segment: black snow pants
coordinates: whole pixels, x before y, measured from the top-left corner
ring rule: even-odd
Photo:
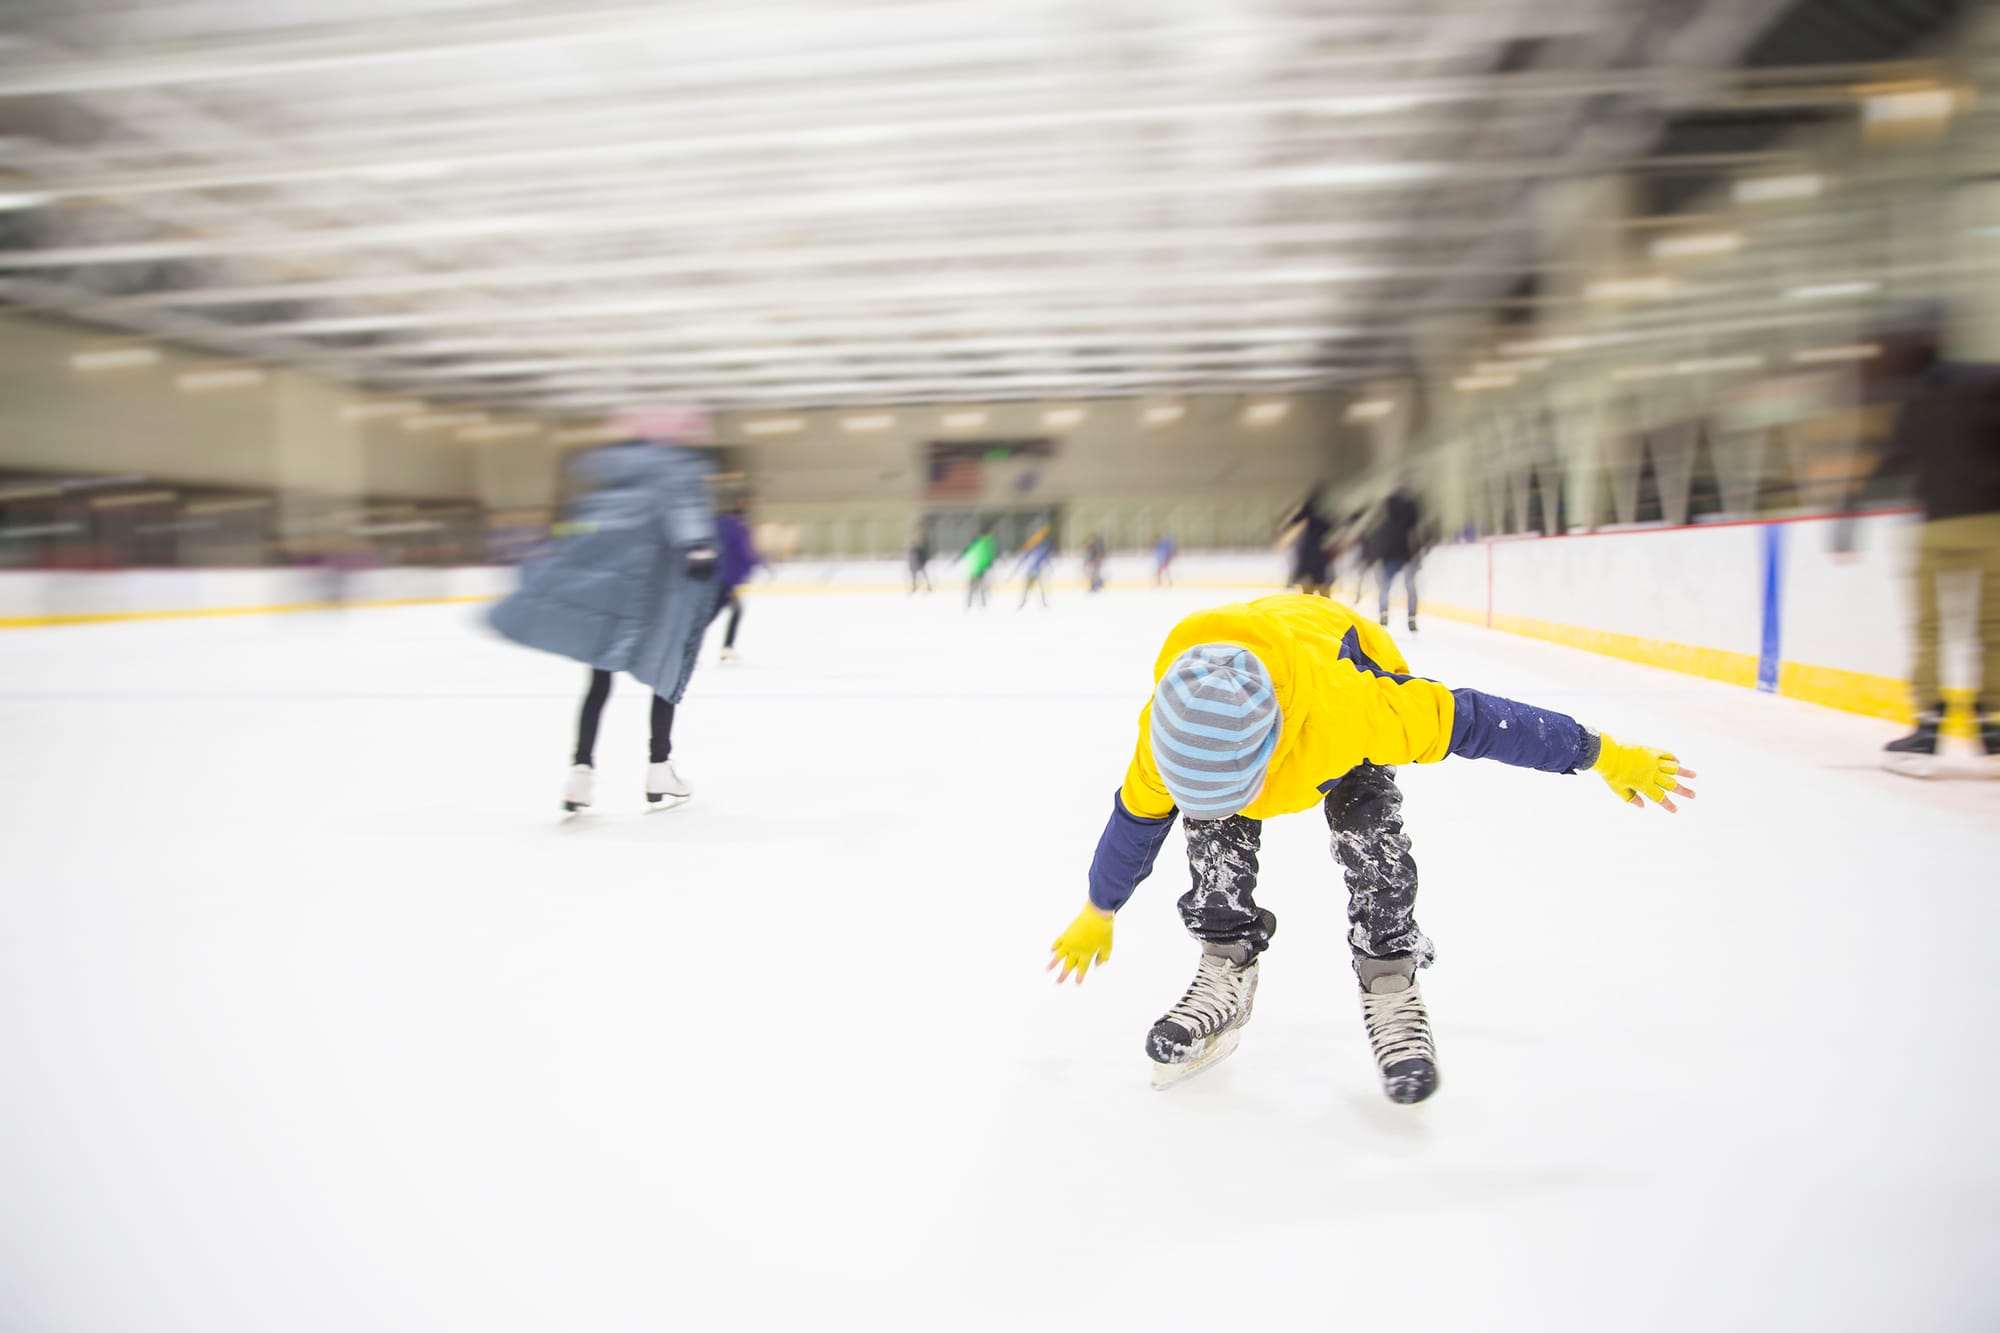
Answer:
[[[1413,918],[1418,874],[1402,821],[1400,792],[1391,769],[1365,763],[1337,781],[1323,802],[1334,857],[1341,869],[1349,896],[1350,946],[1355,955],[1376,958],[1411,955],[1419,967],[1429,965],[1435,949]],[[1184,820],[1192,886],[1177,902],[1186,929],[1203,942],[1250,944],[1253,957],[1267,947],[1276,924],[1275,915],[1254,902],[1262,822],[1239,815],[1217,820]]]

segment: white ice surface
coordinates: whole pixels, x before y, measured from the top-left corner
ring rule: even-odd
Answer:
[[[1419,672],[1564,709],[1608,730],[1676,746],[1702,774],[1696,806],[1677,818],[1620,808],[1599,783],[1458,760],[1405,774],[1426,927],[1441,951],[1425,982],[1442,1056],[1442,1091],[1419,1109],[1387,1104],[1368,1060],[1343,944],[1344,900],[1317,812],[1267,825],[1260,899],[1283,918],[1241,1051],[1182,1088],[1150,1091],[1140,1038],[1191,976],[1194,953],[1172,910],[1186,876],[1178,834],[1118,924],[1116,959],[1081,988],[1051,986],[1041,964],[1083,897],[1084,870],[1128,756],[1155,646],[1178,615],[1233,595],[1189,589],[1058,595],[1055,609],[964,614],[953,596],[766,595],[747,608],[739,667],[703,663],[681,714],[675,756],[697,793],[685,809],[643,817],[644,692],[623,680],[604,719],[599,812],[565,827],[556,810],[582,671],[498,642],[465,606],[0,633],[0,1328],[9,1333],[396,1333],[401,1330],[1072,1329],[1974,1330],[2000,1328],[2000,782],[1910,782],[1872,769],[1891,726],[1439,621],[1407,645]]]

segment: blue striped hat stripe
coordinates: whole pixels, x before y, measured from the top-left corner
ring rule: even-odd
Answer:
[[[1261,787],[1278,739],[1281,720],[1274,689],[1263,663],[1249,650],[1226,644],[1205,644],[1184,652],[1169,666],[1156,687],[1150,727],[1155,764],[1166,787],[1184,813],[1196,818],[1219,818],[1241,810]]]

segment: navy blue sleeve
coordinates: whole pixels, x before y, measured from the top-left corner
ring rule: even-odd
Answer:
[[[1097,845],[1089,873],[1089,899],[1096,907],[1108,912],[1117,912],[1152,870],[1157,854],[1174,822],[1174,813],[1154,821],[1129,814],[1118,794],[1114,793],[1114,808]]]
[[[1469,689],[1452,690],[1456,705],[1449,754],[1469,758],[1490,758],[1506,764],[1558,774],[1587,769],[1598,760],[1599,738],[1570,716]]]

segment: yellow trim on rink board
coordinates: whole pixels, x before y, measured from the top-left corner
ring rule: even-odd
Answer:
[[[1747,688],[1756,685],[1758,659],[1752,655],[1495,613],[1490,628]],[[1794,662],[1781,662],[1777,694],[1813,704],[1906,724],[1915,721],[1907,682],[1890,677]],[[1971,739],[1976,734],[1972,717],[1973,691],[1948,688],[1945,734]],[[1486,613],[1459,606],[1423,603],[1421,613],[1485,627]]]
[[[364,609],[454,604],[498,600],[489,594],[451,597],[396,599],[337,603],[323,602],[246,606],[183,608],[135,611],[59,614],[29,617],[0,617],[0,629],[66,626],[141,621],[278,614],[318,611]]]
[[[500,600],[499,593],[444,597],[213,607],[197,607],[133,611],[70,613],[23,617],[0,617],[0,629],[51,627],[142,621],[283,614],[335,610],[353,610],[476,603]],[[790,595],[909,593],[908,584],[761,584],[740,586],[738,592]],[[1167,585],[1171,588],[1278,592],[1269,582],[1188,581]],[[1151,590],[1152,583],[1107,582],[1106,590]],[[1050,583],[1050,591],[1083,591],[1083,583]],[[939,583],[939,592],[962,591],[962,583]],[[996,582],[992,586],[997,594],[1005,585]]]

